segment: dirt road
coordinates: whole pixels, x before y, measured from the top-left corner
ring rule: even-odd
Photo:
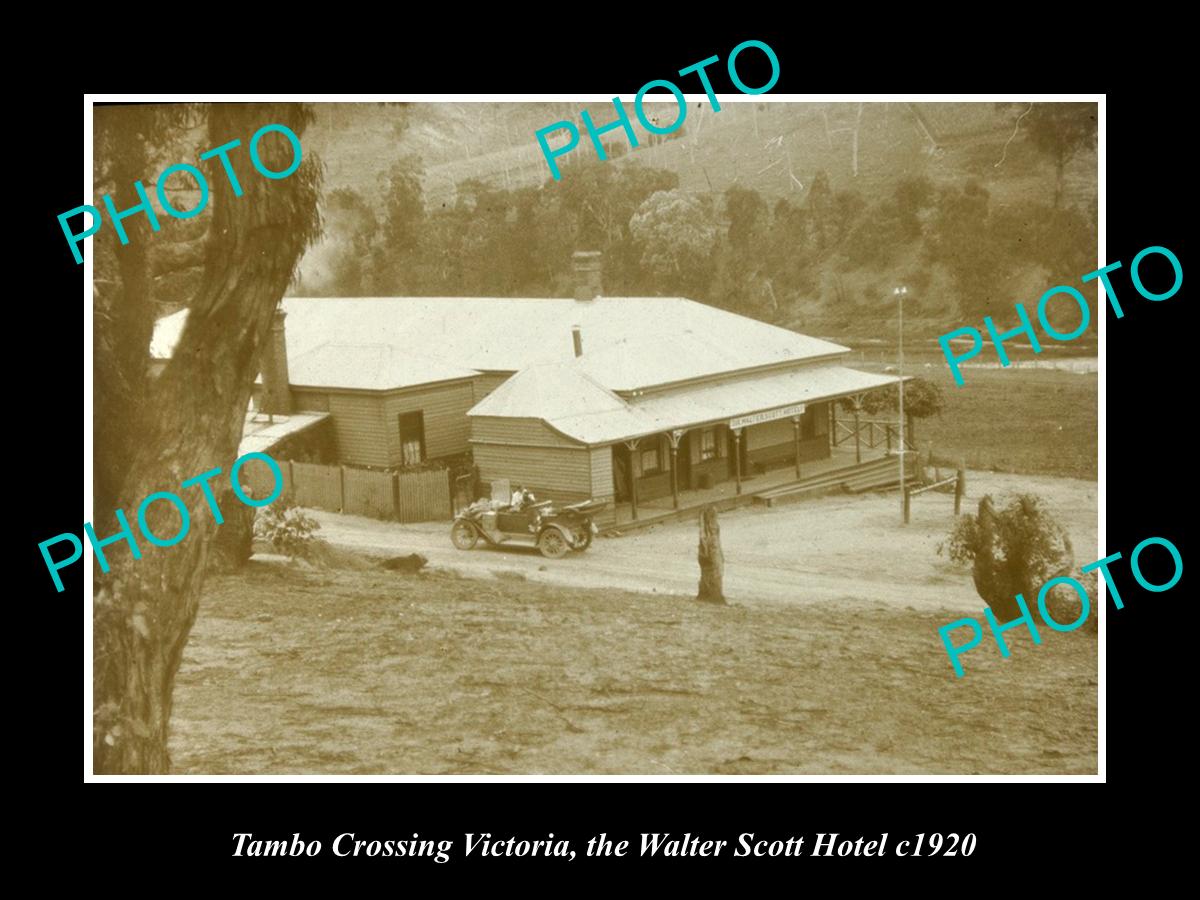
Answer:
[[[981,604],[965,569],[937,555],[936,548],[951,526],[953,498],[933,491],[913,499],[912,524],[901,528],[898,493],[887,494],[833,495],[777,508],[749,507],[721,514],[722,539],[726,562],[725,591],[731,601],[748,605],[838,602],[894,608],[980,610]],[[696,559],[697,529],[694,521],[671,523],[617,537],[597,539],[589,550],[552,561],[526,548],[457,550],[450,544],[447,523],[407,525],[313,511],[321,526],[320,536],[336,545],[389,556],[420,552],[433,567],[476,577],[494,575],[580,588],[615,588],[648,593],[694,595],[699,575]],[[1033,492],[1045,497],[1070,534],[1081,565],[1106,555],[1097,548],[1097,487],[1094,482],[1055,477],[969,472],[965,511],[973,511],[984,493]]]

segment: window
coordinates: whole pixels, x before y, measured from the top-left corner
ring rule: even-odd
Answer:
[[[401,451],[401,463],[406,466],[419,464],[425,460],[425,438],[422,411],[399,414],[399,432]]]
[[[656,447],[652,449],[646,449],[641,451],[641,472],[642,476],[658,473],[661,469],[659,449]]]
[[[717,458],[718,453],[716,435],[715,429],[710,428],[701,431],[700,457],[701,461],[711,460]]]

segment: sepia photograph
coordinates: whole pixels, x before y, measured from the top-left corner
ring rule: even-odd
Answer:
[[[91,463],[85,532],[40,544],[50,581],[80,565],[91,584],[91,770],[97,775],[248,776],[1098,776],[1099,572],[1085,565],[1101,558],[1098,329],[1107,304],[1097,279],[1101,131],[1095,100],[842,99],[818,101],[765,93],[693,94],[677,102],[662,89],[637,100],[458,98],[289,102],[97,102],[89,108],[93,188],[86,205],[61,216],[64,255],[85,274],[91,307]]]

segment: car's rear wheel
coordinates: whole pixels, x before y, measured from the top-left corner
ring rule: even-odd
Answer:
[[[593,539],[593,535],[590,524],[589,522],[580,530],[583,536],[581,541],[577,545],[577,550],[586,550],[591,544]]]
[[[542,531],[538,539],[538,548],[542,555],[548,558],[559,558],[565,555],[570,548],[562,534],[556,528],[548,527]]]
[[[474,548],[478,540],[478,535],[475,529],[469,524],[463,521],[456,521],[452,527],[451,534],[451,540],[455,547],[460,550],[470,550]]]

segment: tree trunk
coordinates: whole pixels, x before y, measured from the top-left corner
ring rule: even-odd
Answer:
[[[119,492],[120,505],[136,530],[135,512],[142,499],[156,491],[175,492],[187,505],[192,527],[181,543],[166,549],[138,541],[144,557],[135,560],[121,543],[106,548],[111,570],[95,577],[93,690],[94,694],[93,753],[96,773],[165,773],[169,767],[167,744],[174,680],[194,619],[211,543],[217,527],[200,488],[180,488],[182,481],[219,466],[222,473],[211,482],[215,492],[228,487],[230,467],[236,456],[260,348],[266,343],[274,309],[282,298],[301,254],[317,228],[316,202],[319,174],[311,158],[284,180],[267,179],[251,167],[248,152],[249,138],[261,126],[278,122],[302,134],[309,114],[298,104],[214,104],[209,110],[209,146],[218,146],[238,137],[243,145],[229,154],[244,193],[236,197],[217,158],[207,168],[213,206],[203,278],[172,360],[149,390],[148,413]],[[264,166],[274,171],[283,171],[292,161],[291,145],[279,135],[268,135],[258,146]],[[152,533],[168,538],[178,532],[178,515],[167,502],[151,506],[147,522]],[[118,524],[113,519],[95,521],[98,539],[115,533]]]
[[[253,551],[253,531],[256,509],[240,502],[230,488],[218,496],[218,502],[225,522],[216,529],[210,552],[209,566],[211,572],[229,572],[238,570],[251,558]]]
[[[720,543],[720,531],[716,507],[709,505],[702,510],[700,518],[700,533],[698,559],[701,572],[697,599],[704,602],[725,603],[723,592],[723,575],[724,565],[723,554]]]
[[[1003,555],[1003,548],[999,547],[998,522],[990,495],[985,495],[979,502],[977,519],[980,536],[980,545],[976,551],[972,569],[973,580],[978,594],[988,605],[999,622],[1004,623],[1019,617],[1020,611],[1015,600],[1015,594],[1022,591],[1023,587],[1015,576],[1011,564]]]

